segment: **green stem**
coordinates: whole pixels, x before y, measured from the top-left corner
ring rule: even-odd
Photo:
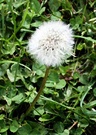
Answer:
[[[26,117],[29,113],[30,113],[33,108],[35,104],[39,98],[45,86],[45,85],[48,75],[50,68],[51,67],[47,67],[46,70],[45,75],[40,88],[37,95],[28,109],[25,114]]]

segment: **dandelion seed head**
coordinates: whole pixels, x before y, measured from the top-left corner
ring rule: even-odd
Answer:
[[[28,50],[29,54],[35,58],[38,62],[47,66],[58,66],[62,64],[69,56],[73,55],[73,46],[74,42],[72,29],[71,29],[69,25],[67,25],[61,21],[51,21],[49,22],[44,22],[34,33],[29,40],[28,46]]]

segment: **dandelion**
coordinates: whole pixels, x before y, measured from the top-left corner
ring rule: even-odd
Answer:
[[[49,22],[44,22],[35,32],[31,37],[29,40],[28,46],[28,50],[29,54],[33,57],[41,64],[43,64],[47,66],[53,66],[53,67],[61,65],[69,56],[73,55],[73,46],[74,42],[72,29],[67,25],[64,23],[60,21],[51,21]]]
[[[51,65],[53,67],[61,65],[69,56],[73,55],[73,46],[74,42],[72,29],[67,25],[64,23],[60,21],[51,21],[49,22],[44,22],[36,31],[31,37],[29,40],[28,46],[28,50],[29,54],[33,57],[41,64],[47,65],[46,66],[46,70],[45,75],[40,88],[38,92],[38,93],[28,109],[25,114],[25,116],[28,115],[33,108],[35,104],[39,98],[44,88],[47,78]]]

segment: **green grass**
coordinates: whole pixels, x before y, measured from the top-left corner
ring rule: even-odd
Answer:
[[[96,62],[96,0],[83,1],[83,0],[78,1],[74,0],[40,0],[1,0],[0,3],[0,135],[9,135],[13,134],[18,135],[96,135],[95,131],[96,127]],[[68,62],[57,68],[52,68],[46,83],[44,91],[42,95],[39,99],[34,108],[28,116],[22,121],[21,117],[26,111],[29,106],[32,102],[38,91],[43,78],[44,77],[45,67],[40,65],[32,60],[29,55],[26,51],[26,47],[28,40],[32,34],[43,22],[50,20],[61,20],[68,24],[73,28],[75,41],[74,52],[76,57],[72,57],[68,59]]]

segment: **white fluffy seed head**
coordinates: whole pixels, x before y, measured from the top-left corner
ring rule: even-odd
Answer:
[[[31,37],[29,40],[28,46],[28,49],[27,49],[30,55],[34,57],[38,62],[47,66],[58,66],[62,64],[69,56],[73,55],[73,46],[74,42],[72,29],[67,25],[61,21],[51,21],[49,22],[44,22],[35,32]]]

